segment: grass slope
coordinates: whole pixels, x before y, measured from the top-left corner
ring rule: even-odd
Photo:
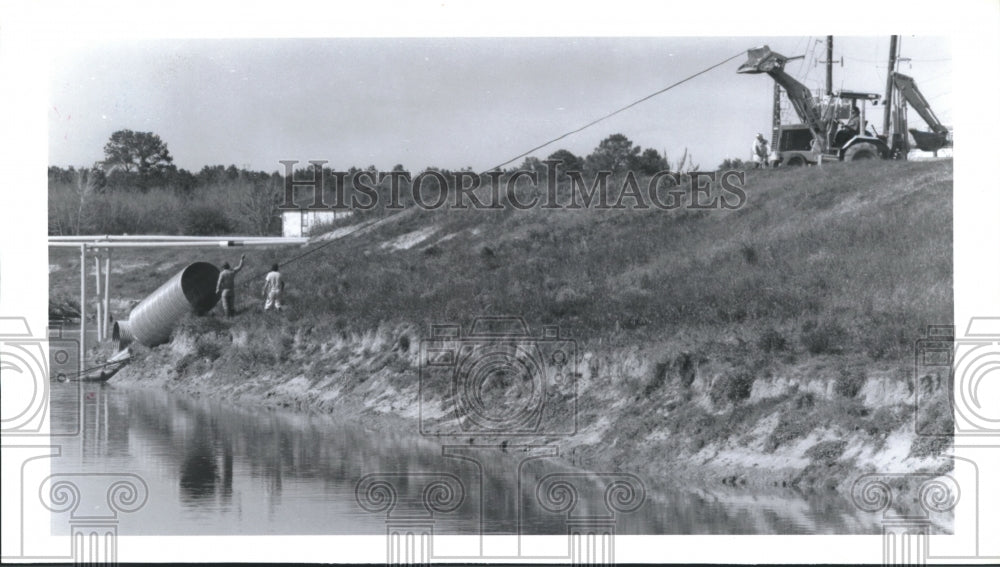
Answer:
[[[578,435],[561,441],[570,459],[656,472],[670,466],[715,467],[722,482],[745,482],[761,470],[786,472],[763,476],[773,483],[842,487],[850,471],[928,469],[947,444],[914,437],[912,348],[926,326],[952,321],[952,161],[878,162],[747,173],[747,203],[740,211],[636,210],[421,211],[357,237],[349,237],[287,266],[289,311],[262,318],[256,295],[265,267],[301,250],[248,251],[242,314],[232,320],[207,319],[188,321],[170,345],[155,349],[125,374],[122,381],[158,380],[169,387],[288,405],[416,418],[417,346],[432,324],[455,323],[467,328],[482,315],[522,315],[536,334],[542,324],[555,324],[578,344]],[[116,262],[133,267],[115,276],[118,315],[191,260],[233,261],[236,254],[226,250],[184,251],[116,252]],[[53,302],[73,297],[78,276],[73,252],[52,250],[50,279]],[[928,387],[946,396],[939,383]]]

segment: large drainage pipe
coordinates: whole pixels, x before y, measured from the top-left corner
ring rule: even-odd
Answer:
[[[219,299],[215,291],[220,271],[214,264],[203,262],[195,262],[184,268],[142,301],[131,311],[128,320],[116,322],[113,327],[112,338],[118,349],[124,348],[134,341],[149,347],[155,346],[168,341],[175,325],[187,314],[203,315],[212,309]]]

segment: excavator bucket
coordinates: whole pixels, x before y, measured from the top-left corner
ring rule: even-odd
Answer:
[[[911,134],[918,149],[923,151],[934,152],[951,145],[947,134],[936,132],[928,132],[915,129],[908,129]]]
[[[765,73],[777,69],[782,69],[787,59],[785,56],[772,51],[766,45],[761,47],[748,50],[747,54],[749,58],[737,69],[737,73],[750,74]]]

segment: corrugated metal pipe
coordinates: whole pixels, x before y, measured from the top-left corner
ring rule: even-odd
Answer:
[[[115,322],[111,336],[118,350],[124,348],[134,341],[150,347],[158,345],[168,341],[175,325],[187,314],[203,315],[212,309],[219,299],[215,291],[220,270],[212,264],[204,262],[196,262],[187,266],[142,301],[131,311],[128,320]]]

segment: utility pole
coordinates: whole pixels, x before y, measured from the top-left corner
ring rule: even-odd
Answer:
[[[883,134],[889,136],[893,97],[893,73],[897,58],[897,49],[898,35],[891,35],[890,42],[886,88],[884,100],[884,109]]]
[[[832,71],[833,59],[833,36],[829,34],[826,38],[826,47],[827,51],[826,58],[826,95],[831,97],[833,89]]]

